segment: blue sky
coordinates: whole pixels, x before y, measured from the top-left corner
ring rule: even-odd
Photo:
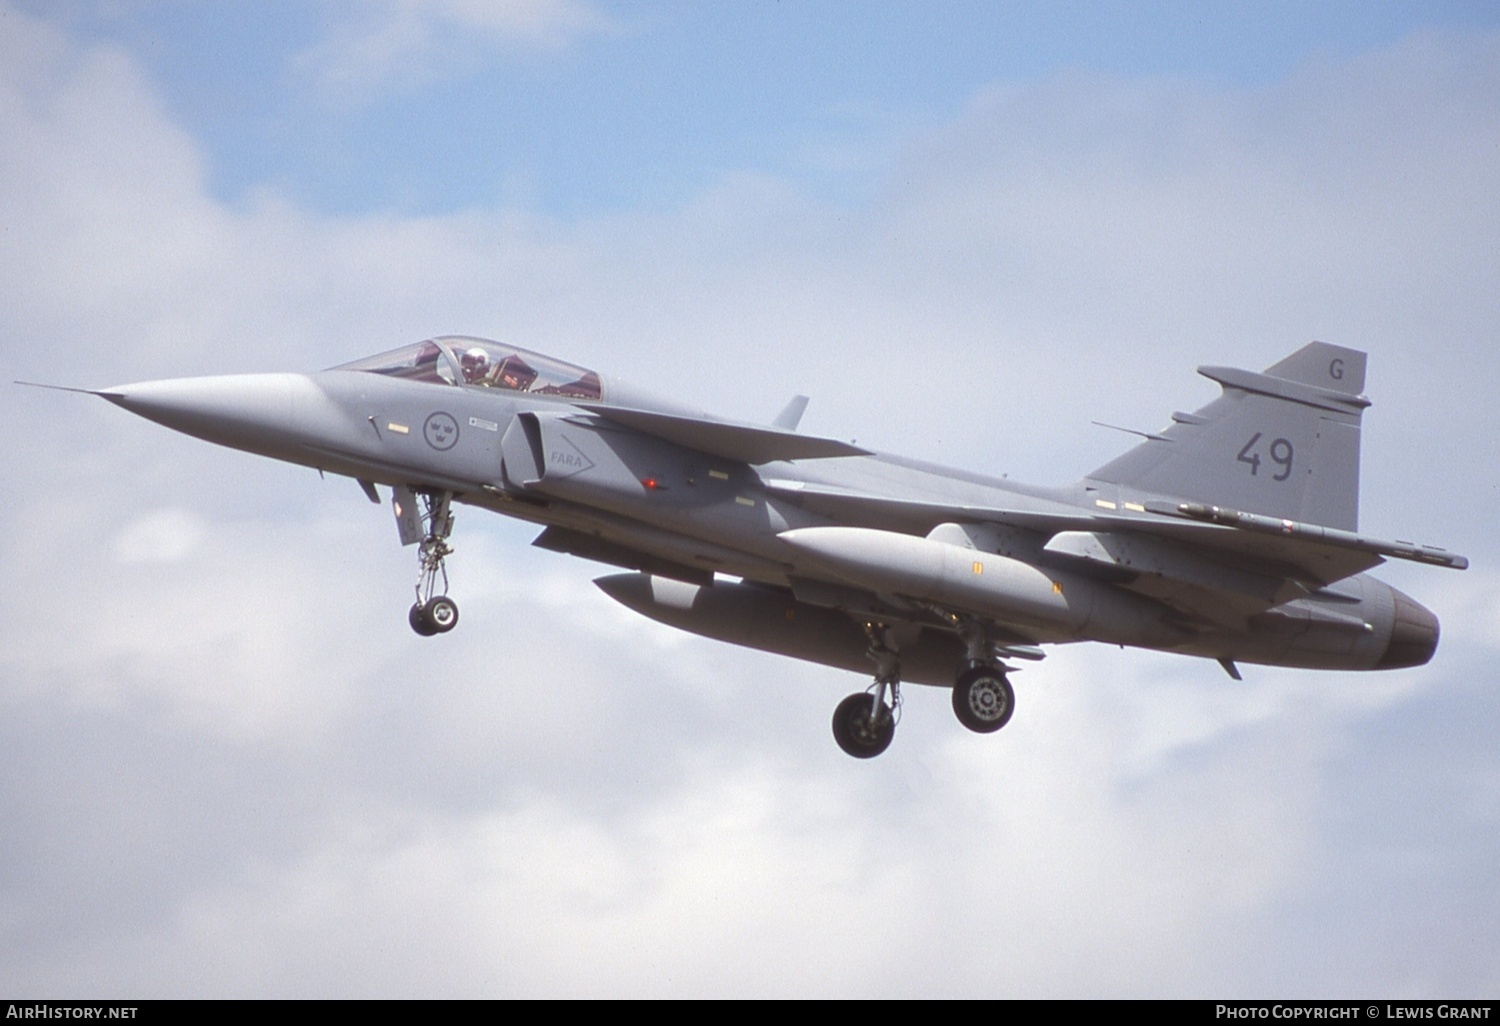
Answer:
[[[728,171],[763,170],[835,198],[857,199],[878,179],[893,147],[958,114],[979,89],[1028,83],[1061,74],[1198,77],[1217,87],[1264,87],[1310,62],[1348,57],[1422,30],[1468,31],[1500,23],[1493,3],[1124,3],[848,2],[601,3],[538,38],[464,17],[440,4],[310,4],[287,0],[255,4],[125,3],[71,5],[63,19],[85,35],[124,44],[149,72],[167,107],[204,148],[214,194],[232,200],[268,185],[316,209],[342,213],[376,208],[430,214],[505,201],[563,216],[677,204]],[[407,29],[399,43],[367,45],[397,22]]]
[[[1500,987],[1500,673],[1495,394],[1500,377],[1500,13],[1493,4],[615,4],[570,0],[219,4],[0,0],[0,351],[8,378],[90,387],[176,375],[318,369],[449,331],[507,339],[739,418],[768,420],[796,393],[812,395],[803,430],[1039,484],[1072,481],[1130,443],[1092,420],[1150,431],[1218,394],[1198,364],[1264,368],[1314,338],[1370,351],[1360,528],[1470,555],[1466,574],[1395,564],[1377,574],[1437,611],[1445,633],[1431,665],[1390,674],[1314,674],[1251,667],[1238,685],[1209,660],[1066,645],[1017,676],[1018,713],[998,736],[963,732],[939,689],[910,688],[896,744],[867,764],[838,753],[827,720],[862,678],[678,634],[619,608],[592,585],[601,567],[532,548],[526,524],[460,509],[451,589],[465,612],[454,634],[422,640],[406,629],[413,559],[356,484],[179,437],[90,397],[16,388],[0,406],[0,581],[0,951],[0,991],[17,996],[1493,996]]]

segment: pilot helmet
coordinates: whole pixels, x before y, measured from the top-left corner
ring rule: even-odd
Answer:
[[[475,346],[463,353],[460,359],[461,367],[466,381],[475,381],[484,375],[488,362],[488,356],[484,349]]]

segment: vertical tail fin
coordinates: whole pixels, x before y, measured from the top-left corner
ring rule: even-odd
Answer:
[[[1202,366],[1198,372],[1220,384],[1224,394],[1193,414],[1175,413],[1170,427],[1088,475],[1087,480],[1115,484],[1128,491],[1177,500],[1189,500],[1348,530],[1357,530],[1360,418],[1370,401],[1363,396],[1366,353],[1314,341],[1260,373],[1224,367]]]

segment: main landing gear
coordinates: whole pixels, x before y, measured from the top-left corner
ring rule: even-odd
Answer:
[[[427,528],[418,548],[419,574],[415,589],[417,602],[409,610],[409,624],[416,633],[423,636],[430,636],[451,631],[459,620],[457,603],[445,594],[449,584],[444,560],[455,550],[446,543],[454,525],[451,507],[452,492],[418,492],[421,508],[420,517]]]
[[[877,664],[874,684],[865,692],[850,695],[837,705],[832,724],[834,737],[842,751],[856,758],[869,759],[886,751],[892,740],[901,705],[899,652],[886,625],[871,623],[864,625],[869,641],[868,654]],[[952,692],[953,710],[962,725],[976,733],[992,733],[1007,725],[1015,709],[1015,698],[1005,667],[994,663],[994,648],[987,634],[978,625],[962,624],[958,631],[967,648],[968,666],[956,679]]]
[[[968,667],[958,676],[952,691],[953,709],[960,723],[968,729],[978,733],[992,733],[1004,727],[1014,713],[1015,697],[1005,669],[994,664],[994,647],[991,637],[983,625],[970,619],[958,623],[958,634],[965,644]]]
[[[1003,670],[990,666],[981,665],[969,668],[958,677],[952,692],[953,709],[960,723],[970,730],[979,733],[991,733],[999,730],[1009,722],[1015,706],[1014,692]]]
[[[883,753],[892,742],[901,704],[898,654],[884,625],[868,623],[864,626],[870,643],[868,654],[878,664],[874,684],[866,692],[850,695],[837,706],[833,718],[832,727],[836,742],[845,753],[856,758],[867,759]]]

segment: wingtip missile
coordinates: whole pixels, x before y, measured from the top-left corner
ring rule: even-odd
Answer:
[[[1382,540],[1335,528],[1240,511],[1202,503],[1186,502],[1177,505],[1176,512],[1193,519],[1256,533],[1301,538],[1334,546],[1369,552],[1382,556],[1419,562],[1459,570],[1468,569],[1468,558],[1438,547],[1397,540]]]

